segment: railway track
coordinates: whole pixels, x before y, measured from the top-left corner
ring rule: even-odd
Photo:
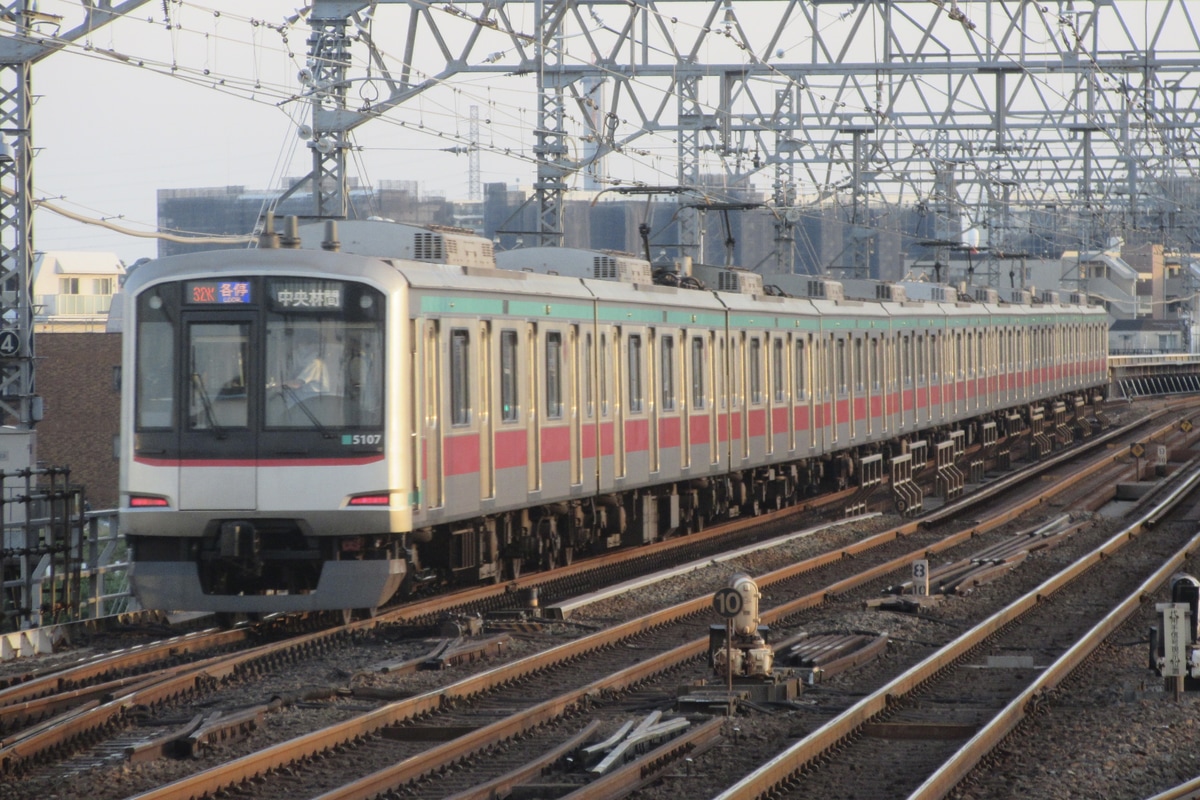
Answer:
[[[1200,541],[1191,516],[1200,494],[1200,465],[1193,463],[1173,481],[1174,487],[1116,535],[842,712],[719,795],[719,800],[738,798],[835,796],[834,792],[849,792],[855,796],[893,796],[921,800],[944,797],[1076,668],[1173,573],[1185,565]]]
[[[409,702],[410,706],[409,711],[403,712],[409,716],[399,714],[392,720],[376,727],[379,718],[365,724],[362,720],[380,712],[370,712],[361,715],[351,722],[351,727],[358,727],[359,731],[352,736],[361,737],[375,736],[378,730],[395,726],[404,721],[420,714],[429,713],[428,709],[424,710],[417,710],[422,707],[421,698],[417,697],[407,701],[399,701],[383,707],[389,711],[384,715],[397,713],[395,708]],[[891,544],[895,544],[897,552],[924,552],[928,554],[930,545],[926,546],[917,541],[920,537],[915,525],[907,533],[891,535]],[[456,689],[452,687],[436,692],[437,700],[432,703],[439,709],[446,702],[446,698],[450,698],[457,703],[461,697],[470,697],[484,690],[477,688],[483,684],[472,684],[469,679],[464,686]],[[879,559],[881,574],[896,569],[896,558],[902,558],[906,556],[889,553],[885,545],[871,557]],[[247,756],[254,761],[254,774],[261,774],[271,770],[278,772],[282,770],[295,771],[295,766],[288,766],[270,765],[269,758],[257,756]],[[148,793],[144,796],[194,796],[187,793],[193,791],[193,784],[185,781],[186,785],[182,783],[174,786],[165,788],[166,794],[160,794],[153,792]],[[683,622],[678,623],[681,627],[675,629],[677,631],[675,641],[686,638],[691,635],[688,631],[694,632],[698,628],[702,630],[707,628],[708,619],[704,619],[699,624]],[[585,672],[571,677],[564,677],[565,672],[549,679],[551,685],[576,685],[590,674]],[[845,590],[845,586],[839,583],[836,578],[829,580],[829,584],[834,589],[822,589],[812,601],[812,605],[818,605],[824,602],[821,595],[834,594]],[[860,560],[857,566],[861,566],[861,551],[854,549],[848,549],[837,552],[826,561],[833,562],[847,561],[850,556]],[[595,691],[613,691],[620,692],[626,684],[621,684],[622,679],[633,682],[627,685],[634,685],[639,681],[647,680],[645,676],[635,678],[631,672],[631,675],[617,681],[613,686],[603,686],[595,689]],[[981,526],[974,526],[971,530],[961,533],[959,541],[964,541],[981,535]],[[700,613],[706,604],[706,598],[701,598],[699,606],[683,613],[684,618],[690,615],[694,616]],[[698,660],[698,655],[704,652],[704,644],[695,652],[685,656],[682,663]],[[376,620],[357,624],[359,630],[381,625],[383,620]],[[672,634],[661,629],[650,639],[669,639]],[[521,669],[525,669],[527,667],[518,667],[516,672],[503,679],[509,681],[516,679]],[[613,712],[618,718],[629,711],[618,707]],[[637,660],[642,663],[649,651],[641,651]],[[854,570],[847,570],[845,580],[853,580]],[[319,746],[316,752],[335,746],[325,743]],[[809,570],[819,567],[824,569],[825,564],[808,564]],[[640,622],[635,625],[642,625],[657,626],[659,622]],[[500,702],[500,707],[507,709],[512,704],[508,701]],[[879,580],[877,574],[861,579],[863,580]],[[902,543],[898,537],[902,535],[909,537],[909,541]],[[829,576],[823,572],[819,575],[819,580],[826,580]],[[814,580],[818,580],[817,576],[809,576],[806,580],[811,584]],[[386,758],[390,758],[394,764],[395,758],[395,752],[391,752]],[[410,619],[420,619],[419,615],[414,614],[410,611]],[[289,756],[288,764],[295,760],[295,754]],[[535,672],[545,668],[544,666],[532,667]],[[919,551],[912,551],[912,544],[918,545]],[[389,745],[383,749],[394,751],[394,746]],[[531,719],[536,716],[528,713],[524,717]],[[783,590],[781,586],[778,590],[781,594]],[[630,639],[635,643],[640,640]],[[571,643],[572,648],[578,643]],[[577,653],[573,658],[580,658]],[[953,542],[945,546],[953,546]],[[796,590],[788,589],[789,593]],[[1043,501],[1033,501],[1037,504]],[[248,765],[242,764],[243,769]],[[864,546],[863,551],[869,549]],[[281,755],[277,753],[271,757]],[[1111,459],[1107,460],[1111,465]],[[355,629],[354,625],[349,629]],[[538,690],[539,694],[544,690]],[[294,743],[288,745],[294,747]],[[345,745],[335,745],[341,747]],[[658,690],[660,694],[662,690]],[[223,778],[219,780],[227,780]],[[226,783],[222,785],[230,785]]]

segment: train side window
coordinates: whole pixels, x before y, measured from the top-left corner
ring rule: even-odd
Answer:
[[[518,349],[518,336],[517,331],[511,329],[501,330],[500,343],[500,386],[501,416],[502,422],[516,422],[519,418],[519,382],[517,357]]]
[[[664,411],[675,411],[675,361],[674,340],[673,336],[665,335],[660,339],[661,361],[662,407]]]
[[[697,336],[692,338],[691,347],[691,382],[692,408],[696,410],[702,410],[705,404],[704,371],[705,364],[704,341],[702,337]]]
[[[546,406],[547,417],[551,419],[561,419],[563,414],[562,387],[562,334],[558,332],[548,332],[546,337],[545,356]]]
[[[640,413],[643,408],[642,363],[642,340],[640,335],[632,334],[628,337],[628,372],[630,413]]]
[[[470,421],[470,413],[469,348],[470,340],[468,331],[464,329],[452,329],[450,335],[450,386],[451,420],[452,425],[467,425]]]
[[[747,357],[750,387],[750,403],[756,405],[763,403],[762,363],[761,340],[757,337],[750,337]]]

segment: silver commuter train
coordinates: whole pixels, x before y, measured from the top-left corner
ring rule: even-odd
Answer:
[[[805,298],[768,293],[754,273],[720,269],[711,274],[717,291],[654,284],[648,262],[627,256],[555,248],[493,254],[490,241],[464,232],[383,222],[343,222],[338,229],[307,225],[291,247],[217,251],[159,259],[138,267],[126,282],[121,458],[121,526],[133,549],[132,585],[144,608],[247,613],[378,608],[399,590],[428,582],[498,580],[587,553],[699,529],[712,520],[783,506],[824,486],[847,484],[864,456],[901,453],[908,443],[1024,413],[1056,397],[1079,407],[1107,383],[1104,311],[1078,302],[1001,303],[995,292],[971,303],[931,285],[929,299],[915,302],[883,283],[884,300],[847,300],[841,283],[803,279]]]

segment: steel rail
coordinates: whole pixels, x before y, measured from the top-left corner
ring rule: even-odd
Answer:
[[[692,757],[714,746],[720,738],[720,729],[725,722],[724,718],[715,718],[674,738],[636,760],[613,772],[559,798],[559,800],[619,800],[657,779],[664,770],[684,759]]]
[[[960,636],[912,668],[895,678],[760,767],[738,783],[716,796],[713,800],[743,800],[766,797],[807,765],[835,747],[876,716],[895,703],[896,698],[910,693],[968,654],[977,646],[1091,568],[1109,557],[1138,535],[1165,505],[1177,503],[1195,488],[1200,479],[1200,472],[1193,464],[1191,473],[1174,487],[1166,496],[1124,529],[1084,557]],[[1165,580],[1200,542],[1198,534],[1154,575]],[[1131,597],[1138,601],[1146,594],[1144,585]],[[914,797],[942,797],[933,793]],[[1103,625],[1110,624],[1107,616]],[[1056,678],[1066,675],[1060,671]]]
[[[452,795],[444,800],[492,800],[510,795],[514,787],[540,774],[569,753],[583,746],[600,727],[600,721],[593,721],[562,744],[537,758],[500,776],[481,784]]]
[[[123,671],[156,663],[168,658],[239,643],[249,638],[250,633],[245,628],[227,631],[206,631],[192,632],[173,638],[125,649],[89,660],[75,666],[43,675],[31,675],[16,683],[0,690],[0,720],[6,707],[22,704],[66,690],[70,687],[82,687],[92,681]]]

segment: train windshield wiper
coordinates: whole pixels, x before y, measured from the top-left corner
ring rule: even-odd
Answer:
[[[326,439],[334,438],[328,429],[307,406],[307,404],[301,399],[293,388],[284,383],[280,385],[282,393],[288,397],[291,401],[307,418],[310,422],[313,428],[317,430]]]
[[[217,439],[223,439],[227,437],[227,434],[223,427],[217,423],[214,409],[209,395],[204,384],[202,377],[199,373],[195,372],[192,375],[192,381],[199,394],[209,428]]]

